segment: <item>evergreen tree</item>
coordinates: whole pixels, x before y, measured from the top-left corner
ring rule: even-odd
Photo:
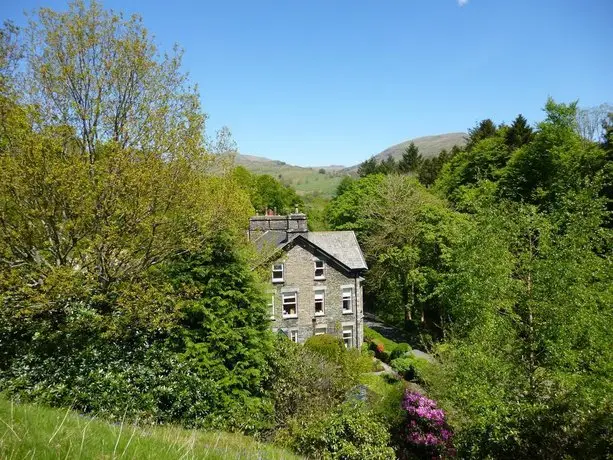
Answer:
[[[533,129],[528,124],[526,118],[519,114],[508,129],[505,138],[505,142],[510,149],[514,150],[530,142],[533,137]]]
[[[398,168],[399,172],[404,173],[414,173],[418,172],[423,160],[418,148],[412,141],[409,146],[405,150],[403,154],[401,159],[398,164]]]
[[[388,174],[392,174],[398,171],[398,165],[393,157],[390,154],[385,160],[381,161],[377,169],[377,172],[383,174],[387,175]]]
[[[495,136],[497,133],[497,127],[495,123],[490,119],[485,119],[480,122],[473,128],[469,130],[469,135],[467,141],[467,149],[471,150],[470,149],[480,141],[487,138]]]
[[[377,173],[377,161],[374,156],[361,163],[358,168],[358,175],[361,177],[365,177],[369,175]]]

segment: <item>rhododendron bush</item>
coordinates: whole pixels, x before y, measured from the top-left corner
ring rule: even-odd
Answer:
[[[452,441],[453,435],[452,430],[446,420],[445,412],[437,406],[436,402],[419,393],[406,390],[402,403],[402,407],[406,412],[406,420],[401,429],[400,437],[402,441],[402,448],[400,453],[402,458],[415,458],[415,456],[427,458],[449,458],[455,455]]]

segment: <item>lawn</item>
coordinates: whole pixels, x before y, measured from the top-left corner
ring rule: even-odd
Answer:
[[[245,436],[220,432],[205,432],[197,430],[188,430],[172,426],[136,427],[131,425],[111,424],[95,418],[80,415],[69,410],[58,410],[31,404],[18,404],[0,398],[0,458],[7,459],[33,458],[38,459],[91,459],[96,458],[163,459],[296,459],[300,458],[284,450],[267,445]]]

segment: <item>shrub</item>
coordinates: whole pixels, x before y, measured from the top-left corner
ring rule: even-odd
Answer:
[[[411,351],[411,348],[409,344],[405,343],[399,343],[393,350],[391,354],[391,360],[402,357],[407,354]]]
[[[285,337],[277,336],[273,350],[269,359],[271,370],[269,378],[265,384],[267,393],[274,406],[274,427],[285,427],[291,419],[297,419],[306,420],[312,417],[323,408],[334,408],[343,401],[346,394],[354,385],[354,381],[346,376],[342,366],[305,346],[299,345],[292,342]]]
[[[418,393],[406,390],[401,407],[406,411],[406,420],[399,432],[399,451],[401,458],[446,458],[456,456],[452,441],[453,433],[446,420],[446,415],[444,411],[438,408],[436,402]]]
[[[424,383],[424,376],[426,369],[430,364],[427,360],[416,357],[412,355],[402,357],[391,360],[390,364],[393,369],[400,374],[407,380],[419,383]]]
[[[390,460],[395,458],[393,449],[389,446],[390,436],[384,425],[361,403],[346,403],[325,416],[314,420],[305,427],[298,427],[291,439],[291,447],[297,452],[310,458],[323,458],[333,460]]]
[[[263,382],[267,377],[271,339],[265,302],[246,262],[231,246],[232,242],[220,239],[209,243],[199,255],[187,253],[150,269],[138,279],[111,285],[103,295],[69,270],[54,270],[39,287],[26,287],[18,279],[0,288],[0,389],[17,399],[38,401],[55,406],[70,406],[82,412],[94,412],[111,419],[138,420],[155,423],[175,423],[190,427],[199,426],[253,431],[267,427],[270,416],[270,405],[263,397]],[[5,279],[6,271],[0,270],[0,283]]]
[[[321,334],[323,335],[318,335],[308,338],[304,344],[305,347],[335,362],[339,362],[342,356],[346,351],[343,341],[339,337],[329,334]]]

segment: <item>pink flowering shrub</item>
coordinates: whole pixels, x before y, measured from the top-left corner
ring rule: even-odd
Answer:
[[[445,412],[437,407],[436,402],[419,393],[406,390],[402,403],[402,407],[406,412],[406,420],[401,430],[400,436],[402,444],[401,454],[403,458],[413,458],[417,456],[421,458],[447,458],[455,456],[452,440],[453,435],[452,430],[446,421]]]

